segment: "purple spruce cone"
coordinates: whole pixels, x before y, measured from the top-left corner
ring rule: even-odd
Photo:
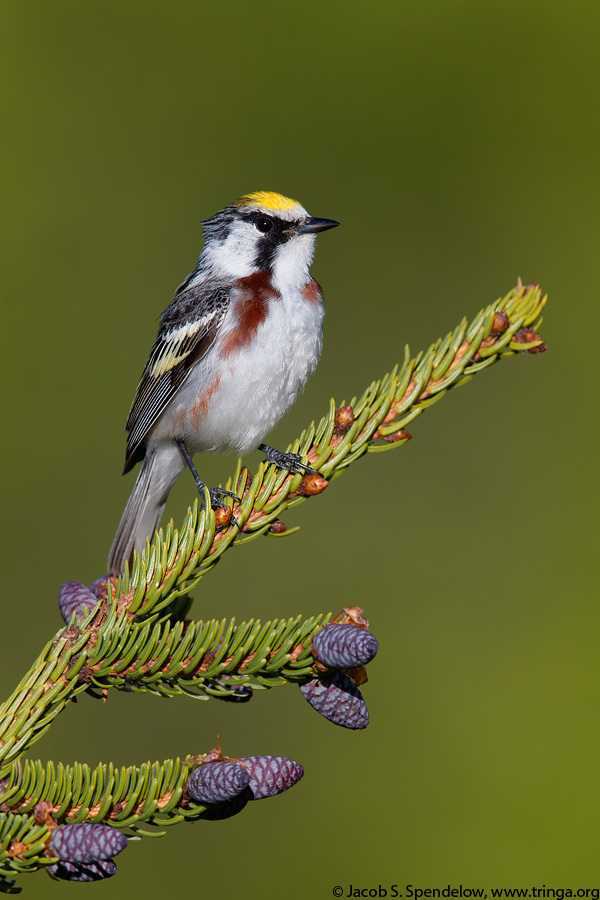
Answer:
[[[59,609],[62,616],[67,624],[75,612],[78,618],[83,618],[83,613],[87,610],[91,612],[97,604],[99,599],[89,588],[78,582],[74,581],[65,583],[61,586],[59,593]]]
[[[247,769],[239,763],[223,760],[204,764],[195,769],[188,778],[186,785],[190,795],[197,803],[213,804],[232,799],[243,791],[250,781],[250,775]]]
[[[369,716],[367,707],[361,693],[347,676],[337,670],[321,678],[316,678],[299,687],[304,697],[320,714],[337,725],[347,728],[357,730],[366,728],[369,723]]]
[[[376,654],[379,648],[377,639],[367,629],[351,624],[328,624],[323,627],[312,640],[313,649],[318,658],[324,665],[334,668],[345,668],[366,665]]]
[[[61,861],[48,867],[47,871],[56,877],[63,880],[78,882],[89,882],[96,881],[111,877],[116,873],[116,864],[110,859],[85,864],[65,861]]]
[[[110,576],[108,575],[104,575],[97,579],[92,582],[89,586],[89,590],[93,593],[97,600],[103,599],[106,594],[106,589],[103,594],[103,585],[105,585],[108,580]]]
[[[61,860],[86,864],[106,860],[119,853],[127,846],[128,840],[123,833],[109,826],[98,824],[83,823],[73,824],[57,827],[53,832],[48,845],[51,852]]]
[[[299,763],[284,757],[270,756],[254,756],[240,759],[248,768],[250,775],[249,786],[255,800],[276,795],[290,788],[303,777],[304,769]]]

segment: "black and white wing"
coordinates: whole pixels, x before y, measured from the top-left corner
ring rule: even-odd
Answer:
[[[230,291],[225,287],[206,294],[206,289],[201,286],[177,294],[175,299],[161,316],[161,324],[157,338],[151,350],[127,419],[126,428],[128,435],[124,473],[128,472],[144,455],[144,442],[149,432],[174,395],[184,382],[195,363],[202,359],[213,344],[228,307]]]

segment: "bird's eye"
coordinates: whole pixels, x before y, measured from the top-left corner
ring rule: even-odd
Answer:
[[[257,229],[262,233],[266,233],[270,231],[273,227],[273,222],[268,216],[259,215],[254,218],[254,223]]]

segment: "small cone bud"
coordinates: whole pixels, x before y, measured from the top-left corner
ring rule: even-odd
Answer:
[[[232,509],[229,507],[220,507],[214,510],[215,520],[215,528],[220,529],[228,527],[231,522],[232,514]]]
[[[305,684],[300,686],[301,693],[314,709],[330,721],[339,726],[355,730],[365,729],[369,723],[369,716],[366,704],[360,692],[348,677],[340,672],[336,671],[321,678],[316,678]]]
[[[500,310],[494,314],[494,318],[490,332],[489,337],[497,337],[506,331],[510,325],[510,321],[505,310]]]
[[[303,767],[298,763],[285,757],[271,756],[254,756],[243,758],[239,760],[246,765],[250,774],[249,786],[255,800],[273,796],[278,794],[290,788],[302,778],[304,773]]]
[[[55,829],[52,833],[48,846],[50,852],[61,860],[80,863],[89,863],[107,860],[121,852],[128,844],[127,838],[123,833],[112,827],[100,824],[81,823],[62,826]]]
[[[78,582],[74,581],[65,583],[61,586],[59,593],[59,610],[66,624],[70,621],[73,614],[82,620],[86,611],[90,612],[96,607],[99,598],[89,588]]]
[[[245,767],[237,763],[229,761],[216,761],[199,766],[190,775],[186,784],[187,789],[191,797],[197,802],[207,804],[213,804],[229,800],[241,793],[248,784],[250,779],[250,775]]]
[[[321,475],[310,474],[303,478],[300,485],[297,489],[297,493],[304,496],[311,496],[319,494],[325,490],[329,482]]]
[[[273,534],[281,534],[286,532],[287,528],[285,524],[280,520],[276,518],[271,524],[269,528],[269,532]]]
[[[332,668],[347,668],[366,665],[376,654],[379,647],[377,639],[368,630],[349,624],[327,624],[317,633],[312,642],[313,651],[321,663]]]
[[[532,329],[526,328],[521,328],[512,336],[512,343],[521,344],[531,343],[537,341],[541,341],[539,334]],[[531,348],[526,352],[533,354],[545,352],[548,348],[544,342],[541,342],[538,347]]]
[[[354,422],[354,412],[351,404],[338,409],[335,416],[334,427],[334,434],[337,436],[342,436],[348,431]]]

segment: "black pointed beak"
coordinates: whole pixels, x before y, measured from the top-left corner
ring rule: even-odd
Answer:
[[[308,217],[302,224],[297,227],[297,233],[302,234],[316,233],[330,229],[338,226],[340,223],[334,220],[324,218]]]

